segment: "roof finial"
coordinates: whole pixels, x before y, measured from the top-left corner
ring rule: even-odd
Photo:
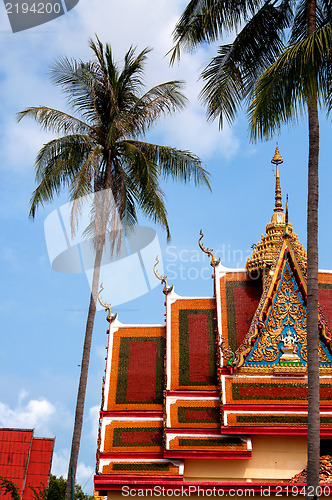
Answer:
[[[153,267],[153,271],[157,279],[160,280],[163,285],[164,285],[163,292],[165,295],[169,292],[173,290],[173,285],[169,286],[167,280],[167,276],[161,275],[160,276],[156,268],[156,267],[159,263],[160,262],[158,256],[156,256],[156,261]]]
[[[279,152],[278,143],[277,143],[275,152],[274,156],[271,161],[271,163],[276,164],[276,177],[275,198],[275,206],[274,211],[277,212],[283,212],[282,203],[281,189],[280,185],[279,168],[279,164],[283,163],[283,160]]]
[[[101,283],[100,288],[100,289],[97,296],[98,300],[101,305],[101,306],[105,308],[105,311],[108,311],[107,321],[110,322],[114,320],[117,316],[117,313],[113,314],[111,308],[111,304],[107,303],[103,301],[100,295],[103,290],[104,290],[103,283]]]
[[[212,249],[206,248],[205,248],[201,242],[201,241],[204,236],[204,235],[201,228],[200,232],[200,236],[198,242],[198,244],[201,250],[209,256],[211,260],[210,264],[211,266],[215,266],[219,264],[221,260],[220,257],[218,260],[216,259]]]

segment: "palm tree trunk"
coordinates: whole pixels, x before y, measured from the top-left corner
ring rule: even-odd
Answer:
[[[96,308],[96,304],[99,286],[100,269],[105,242],[106,238],[107,226],[110,216],[114,217],[116,208],[114,203],[110,203],[108,190],[111,182],[111,170],[112,160],[111,153],[107,152],[108,157],[106,161],[106,166],[103,190],[95,193],[94,197],[95,219],[95,245],[96,251],[91,292],[89,309],[87,319],[82,359],[80,380],[78,390],[72,444],[67,479],[65,499],[70,500],[71,496],[71,477],[73,468],[75,482],[82,429],[85,399],[92,337]]]
[[[307,224],[307,243],[308,257],[307,280],[307,347],[308,369],[308,462],[307,487],[307,498],[313,498],[319,484],[320,437],[319,383],[318,330],[318,197],[319,199],[318,186],[319,128],[317,103],[310,100],[308,104],[309,126],[309,151],[308,174],[308,201]]]
[[[73,467],[75,480],[79,452],[83,420],[84,407],[89,365],[92,336],[96,309],[96,303],[99,284],[100,268],[103,250],[103,241],[99,241],[97,245],[96,255],[95,259],[93,277],[89,308],[86,325],[85,337],[83,351],[81,366],[81,371],[78,389],[76,409],[70,460],[69,464],[65,496],[66,500],[70,500],[71,496],[71,472]]]
[[[307,352],[308,374],[308,426],[307,449],[307,499],[316,498],[319,484],[320,438],[319,380],[319,365],[318,346],[319,342],[318,325],[318,212],[319,190],[318,165],[319,161],[319,123],[317,101],[317,95],[308,99],[309,156],[308,163],[308,195],[307,218],[307,248],[308,254],[307,277]],[[316,31],[316,0],[307,0],[307,37],[311,36]]]

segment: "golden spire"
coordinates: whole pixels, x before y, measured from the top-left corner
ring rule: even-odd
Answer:
[[[288,194],[287,192],[286,205],[285,222],[285,236],[289,236],[289,229],[288,212]]]
[[[282,200],[280,183],[279,168],[279,164],[283,163],[283,160],[280,154],[278,146],[278,143],[277,143],[275,152],[274,156],[271,161],[271,163],[276,164],[276,177],[275,198],[275,206],[274,211],[277,212],[283,212],[282,204]]]

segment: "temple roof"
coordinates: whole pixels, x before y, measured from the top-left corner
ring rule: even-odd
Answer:
[[[47,487],[50,473],[54,444],[54,439],[42,438],[37,438],[33,437],[34,429],[18,429],[2,428],[0,431],[0,476],[12,481],[16,485],[20,495],[23,500],[33,500],[35,497],[31,488]],[[2,490],[0,496],[9,499],[11,495],[6,495]]]
[[[285,214],[283,210],[280,183],[279,164],[283,162],[277,145],[275,154],[272,161],[276,166],[275,205],[271,221],[266,225],[266,232],[254,247],[252,255],[247,261],[246,266],[249,280],[262,282],[262,291],[258,305],[253,315],[250,326],[240,345],[237,344],[237,348],[229,364],[237,369],[262,372],[266,371],[277,374],[296,373],[305,373],[307,360],[306,355],[306,312],[307,290],[306,278],[307,264],[307,254],[288,220],[288,195]],[[331,333],[321,308],[319,314],[320,338],[320,368],[330,367],[332,362],[330,345]],[[231,355],[228,351],[228,360]]]
[[[252,256],[247,261],[246,266],[247,270],[251,273],[262,270],[266,268],[273,268],[276,264],[283,242],[286,237],[291,241],[293,249],[296,254],[297,260],[302,268],[302,271],[305,275],[307,256],[302,244],[298,239],[298,235],[293,233],[292,225],[288,220],[288,194],[287,197],[286,212],[285,214],[282,205],[282,200],[280,183],[279,166],[283,161],[281,157],[277,145],[275,154],[271,162],[277,165],[276,166],[275,206],[271,221],[267,223],[265,235],[262,234],[259,242],[254,246]]]

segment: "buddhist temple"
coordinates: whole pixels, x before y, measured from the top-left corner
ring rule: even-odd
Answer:
[[[123,325],[110,308],[106,368],[103,382],[95,481],[95,490],[111,499],[138,495],[140,491],[152,495],[173,495],[208,496],[290,496],[290,479],[307,466],[307,376],[306,275],[307,255],[288,218],[288,198],[283,208],[280,183],[279,166],[283,161],[277,148],[271,163],[276,164],[275,200],[264,232],[242,270],[225,268],[205,244],[202,231],[199,238],[199,246],[210,258],[213,275],[213,293],[210,298],[181,297],[158,271],[158,261],[155,266],[155,273],[162,282],[165,299],[165,322],[157,325]],[[332,454],[332,351],[331,346],[332,310],[332,271],[319,271],[319,355],[321,432],[321,455]]]

